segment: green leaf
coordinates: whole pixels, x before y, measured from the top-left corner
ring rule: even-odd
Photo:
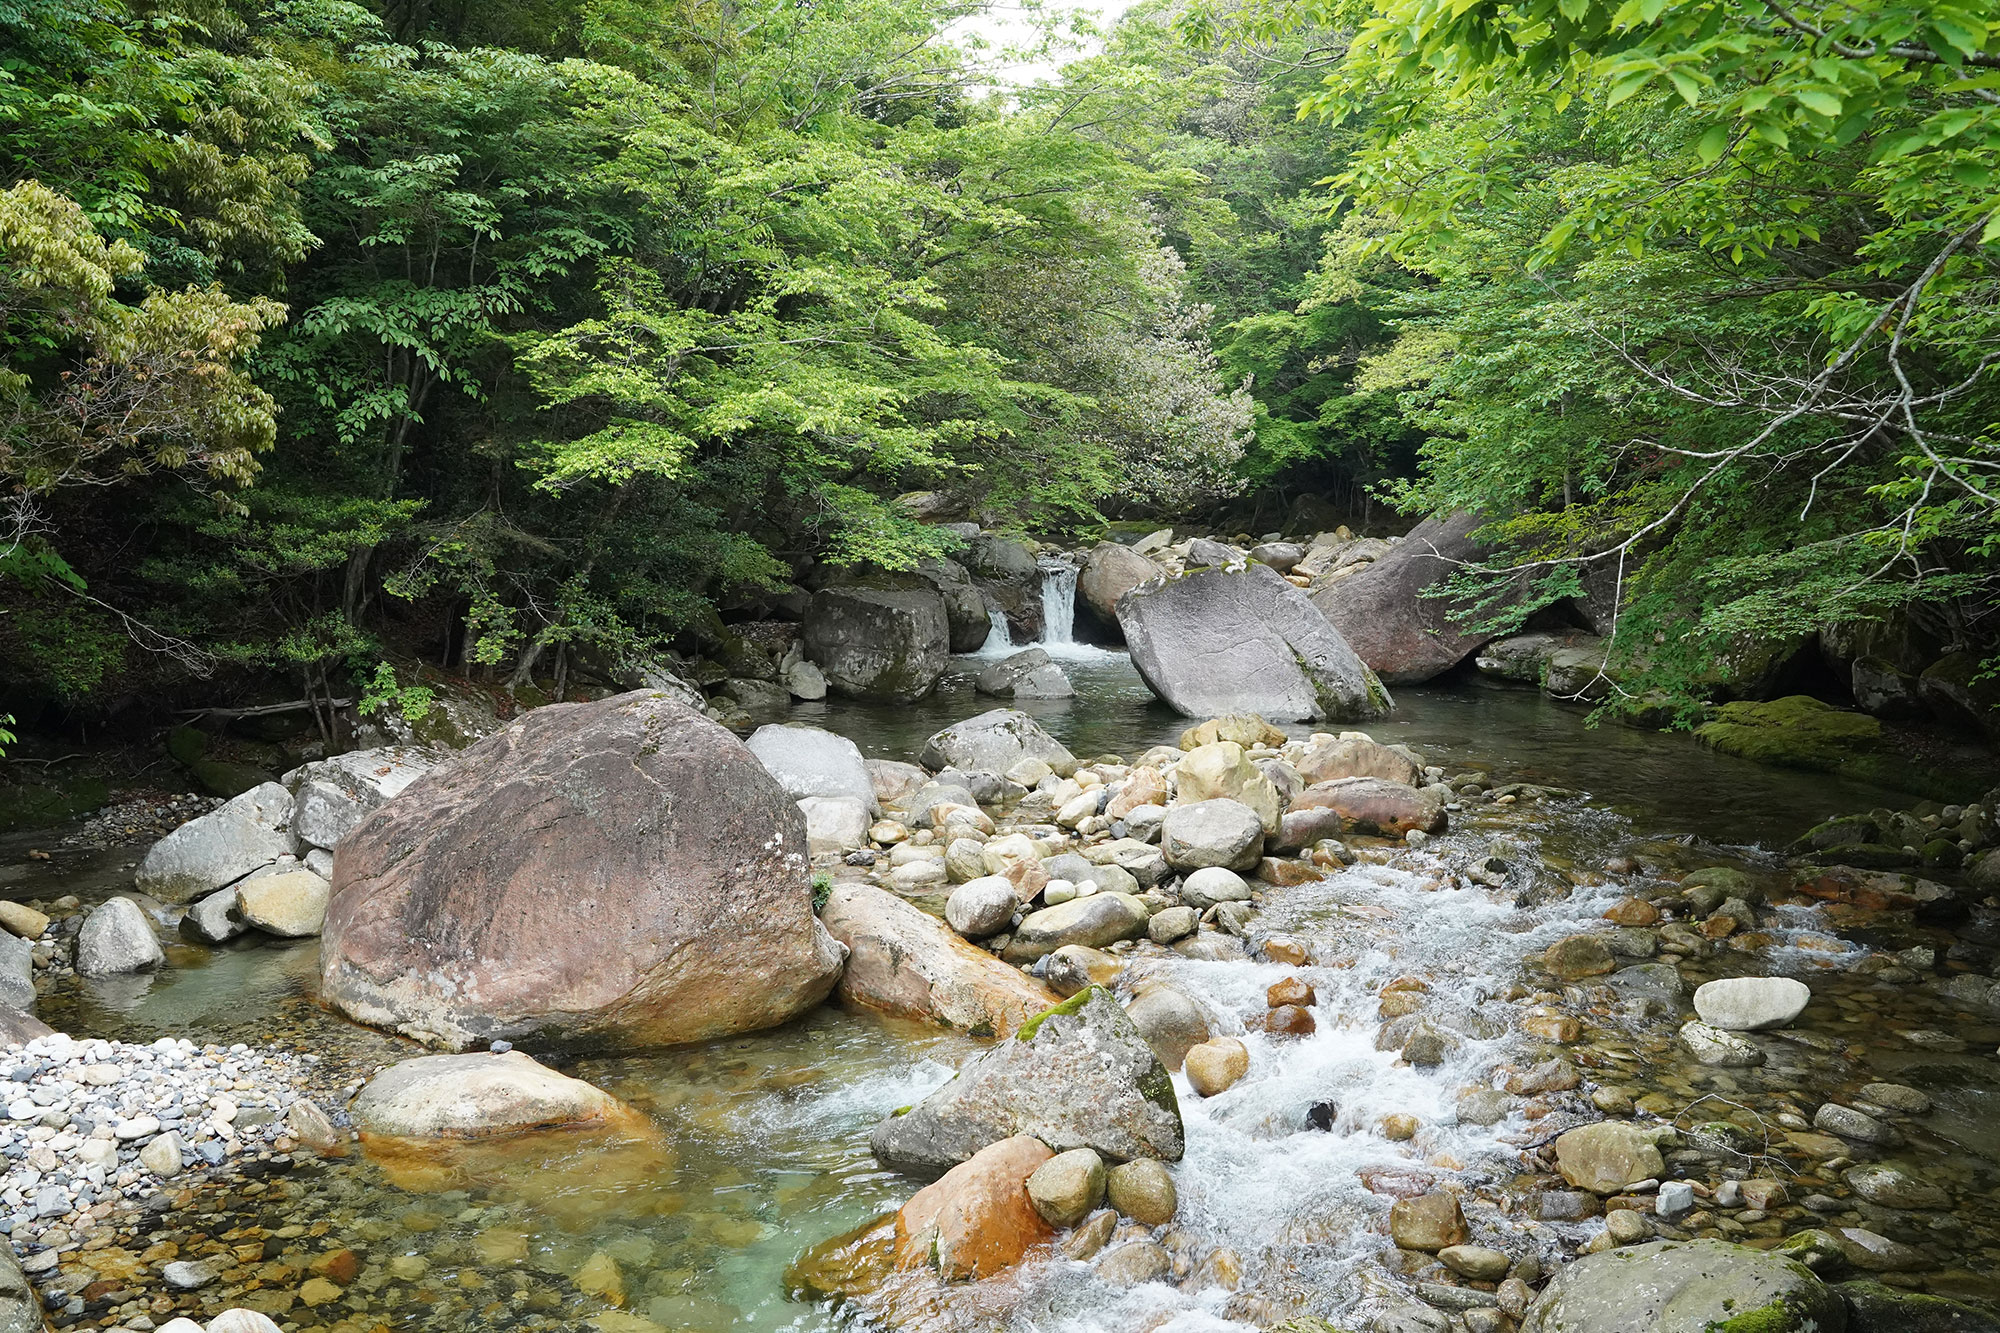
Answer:
[[[1980,35],[1956,22],[1934,16],[1931,21],[1931,28],[1952,47],[1964,55],[1971,56],[1979,53],[1982,43]]]
[[[1638,73],[1627,75],[1612,85],[1607,96],[1607,106],[1616,106],[1640,92],[1651,79],[1651,72],[1643,71]]]
[[[1697,155],[1704,164],[1712,164],[1719,160],[1728,147],[1731,135],[1730,126],[1719,123],[1709,127],[1703,134],[1696,145]]]
[[[1844,105],[1843,99],[1833,92],[1821,89],[1808,88],[1797,90],[1794,94],[1794,99],[1808,110],[1830,118],[1839,117]]]

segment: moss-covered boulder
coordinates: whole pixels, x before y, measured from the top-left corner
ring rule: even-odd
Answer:
[[[1893,1288],[1877,1282],[1859,1281],[1839,1284],[1835,1289],[1847,1303],[1849,1317],[1846,1333],[2000,1333],[2000,1320],[1993,1312],[1945,1298]]]
[[[268,782],[275,781],[275,774],[263,766],[210,755],[212,745],[211,736],[193,727],[182,725],[169,731],[165,744],[169,755],[182,765],[202,788],[211,795],[230,798]]]
[[[1875,756],[1882,746],[1881,721],[1864,714],[1841,710],[1809,696],[1790,696],[1769,702],[1739,702],[1722,706],[1719,717],[1696,731],[1700,741],[1724,753],[1770,765],[1811,771],[1834,772],[1858,760]]]
[[[1739,702],[1722,705],[1716,719],[1697,729],[1697,739],[1719,752],[1771,766],[1826,773],[1893,786],[1948,799],[1971,795],[1977,786],[1925,768],[1897,753],[1880,720],[1867,714],[1841,709],[1809,696],[1795,695],[1765,702]]]

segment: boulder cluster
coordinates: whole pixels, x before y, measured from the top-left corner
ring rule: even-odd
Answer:
[[[996,709],[940,731],[925,746],[922,766],[849,757],[841,769],[822,768],[817,784],[786,778],[802,807],[844,812],[812,845],[832,882],[821,919],[850,953],[837,990],[843,1001],[979,1034],[1007,1035],[1056,1000],[1113,980],[1150,953],[1212,959],[1250,957],[1247,926],[1262,893],[1312,880],[1352,860],[1342,836],[1367,835],[1411,842],[1444,830],[1455,794],[1413,753],[1352,732],[1294,740],[1254,714],[1218,717],[1186,730],[1178,747],[1157,747],[1131,762],[1107,756],[1081,762],[1023,712]],[[1170,1069],[1211,1034],[1197,1006],[1171,987],[1133,975],[1129,1007]],[[790,726],[762,728],[750,743],[779,773],[801,774],[796,756],[854,747],[821,731]],[[1304,962],[1278,939],[1261,947],[1275,961]],[[852,791],[865,773],[876,810]]]
[[[197,941],[218,945],[254,929],[284,939],[320,935],[331,894],[334,847],[367,817],[442,762],[441,753],[412,746],[390,746],[352,752],[295,768],[276,783],[261,783],[181,826],[153,845],[138,867],[134,888],[163,902],[186,906],[180,929]],[[115,900],[91,916],[112,912],[102,925],[86,925],[84,937],[95,936],[88,951],[80,937],[77,968],[88,975],[126,972],[159,965],[163,956],[136,910],[115,908]]]

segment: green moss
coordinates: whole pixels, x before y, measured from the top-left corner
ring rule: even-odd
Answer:
[[[1925,769],[1893,751],[1884,736],[1880,720],[1865,714],[1836,708],[1808,696],[1791,696],[1767,702],[1739,702],[1723,705],[1717,718],[1696,730],[1697,739],[1720,752],[1758,763],[1804,771],[1833,773],[1947,799],[1976,794],[1978,783]]]
[[[1035,1016],[1022,1025],[1016,1034],[1016,1040],[1031,1043],[1044,1022],[1051,1017],[1076,1015],[1087,1005],[1093,996],[1101,996],[1109,1002],[1113,998],[1101,986],[1092,985]]]
[[[1756,882],[1745,872],[1729,867],[1718,866],[1699,869],[1684,876],[1682,883],[1684,887],[1706,886],[1721,890],[1726,896],[1739,898],[1752,903],[1760,901],[1763,895]]]
[[[1720,1322],[1711,1322],[1707,1327],[1707,1333],[1797,1333],[1802,1327],[1798,1314],[1786,1299],[1779,1299],[1759,1308],[1739,1314]]]
[[[0,831],[48,827],[88,813],[101,807],[108,801],[109,789],[103,781],[93,778],[43,785],[0,786]]]
[[[1179,1122],[1180,1112],[1171,1077],[1158,1061],[1138,1080],[1138,1089],[1146,1099],[1160,1109],[1174,1116]]]
[[[168,754],[180,764],[191,766],[203,759],[209,744],[209,737],[197,728],[181,724],[168,731],[165,744]]]
[[[1698,728],[1697,735],[1703,742],[1724,753],[1772,765],[1812,771],[1834,771],[1863,754],[1872,753],[1881,743],[1881,721],[1865,714],[1840,710],[1808,696],[1792,696],[1764,703],[1741,702],[1724,705],[1717,720]]]

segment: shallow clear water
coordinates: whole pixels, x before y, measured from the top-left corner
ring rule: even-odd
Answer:
[[[1380,1168],[1490,1182],[1511,1175],[1530,1126],[1518,1116],[1485,1129],[1452,1124],[1455,1099],[1520,1047],[1520,1001],[1504,999],[1525,957],[1598,914],[1624,890],[1596,868],[1623,851],[1672,862],[1672,835],[1775,848],[1830,812],[1909,799],[1857,784],[1758,768],[1705,751],[1688,738],[1582,725],[1582,715],[1530,691],[1470,685],[1399,691],[1397,715],[1367,728],[1381,740],[1411,743],[1433,761],[1588,794],[1518,810],[1468,812],[1449,836],[1394,866],[1359,864],[1318,883],[1273,893],[1253,929],[1309,941],[1317,965],[1299,969],[1171,958],[1140,962],[1202,1002],[1216,1031],[1240,1034],[1252,1050],[1251,1075],[1224,1095],[1200,1100],[1176,1077],[1187,1127],[1180,1224],[1203,1251],[1225,1244],[1242,1256],[1250,1287],[1291,1295],[1327,1314],[1352,1309],[1363,1272],[1394,1252],[1381,1228],[1391,1199],[1364,1187],[1357,1172]],[[420,1181],[357,1162],[329,1165],[300,1209],[445,1271],[543,1293],[552,1317],[581,1321],[602,1306],[571,1284],[600,1255],[617,1267],[627,1310],[664,1329],[832,1330],[855,1317],[787,1299],[781,1274],[802,1249],[904,1202],[919,1184],[877,1167],[866,1142],[873,1123],[941,1083],[973,1044],[923,1028],[825,1008],[783,1029],[660,1056],[586,1061],[573,1070],[647,1111],[664,1132],[664,1148],[558,1150],[468,1162],[450,1179]],[[316,945],[178,950],[172,969],[144,985],[88,988],[48,1012],[72,1032],[147,1040],[165,1034],[340,1046],[386,1062],[408,1048],[339,1023],[311,1005]],[[1048,1333],[1118,1333],[1142,1326],[1180,1333],[1247,1328],[1222,1318],[1229,1293],[1151,1285],[1115,1294],[1075,1264],[1052,1263],[1033,1274],[1012,1327]],[[1080,755],[1133,754],[1176,737],[1189,722],[1155,702],[1123,654],[1077,645],[1054,645],[1079,697],[1022,704]],[[791,716],[850,734],[870,756],[911,758],[935,729],[998,704],[970,690],[971,658],[937,696],[912,706],[802,705]],[[1461,1041],[1442,1067],[1415,1070],[1375,1047],[1380,989],[1398,976],[1421,976]],[[1579,888],[1551,906],[1519,909],[1510,890],[1454,886],[1448,873],[1499,833],[1533,844]],[[1955,1139],[1945,1150],[1994,1154],[1992,1079],[1956,1061],[1909,1054],[1878,1033],[1885,1066],[1901,1059],[1916,1082],[1934,1067]],[[1255,1029],[1269,983],[1296,973],[1316,986],[1319,1028],[1311,1037],[1279,1041]],[[386,1318],[397,1329],[503,1327],[452,1290],[420,1291]],[[1841,954],[1787,947],[1775,957],[1827,989],[1854,988]],[[1389,1143],[1374,1128],[1390,1112],[1414,1115],[1426,1126],[1411,1143]],[[1334,1133],[1303,1130],[1306,1108],[1329,1100],[1339,1107]],[[1825,924],[1817,908],[1786,921],[1807,942]],[[1766,1074],[1742,1073],[1713,1084],[1719,1092],[1758,1086]],[[1822,1081],[1839,1075],[1804,1066],[1768,1075]],[[333,1323],[336,1308],[296,1316]],[[1475,1233],[1499,1222],[1475,1214]]]

